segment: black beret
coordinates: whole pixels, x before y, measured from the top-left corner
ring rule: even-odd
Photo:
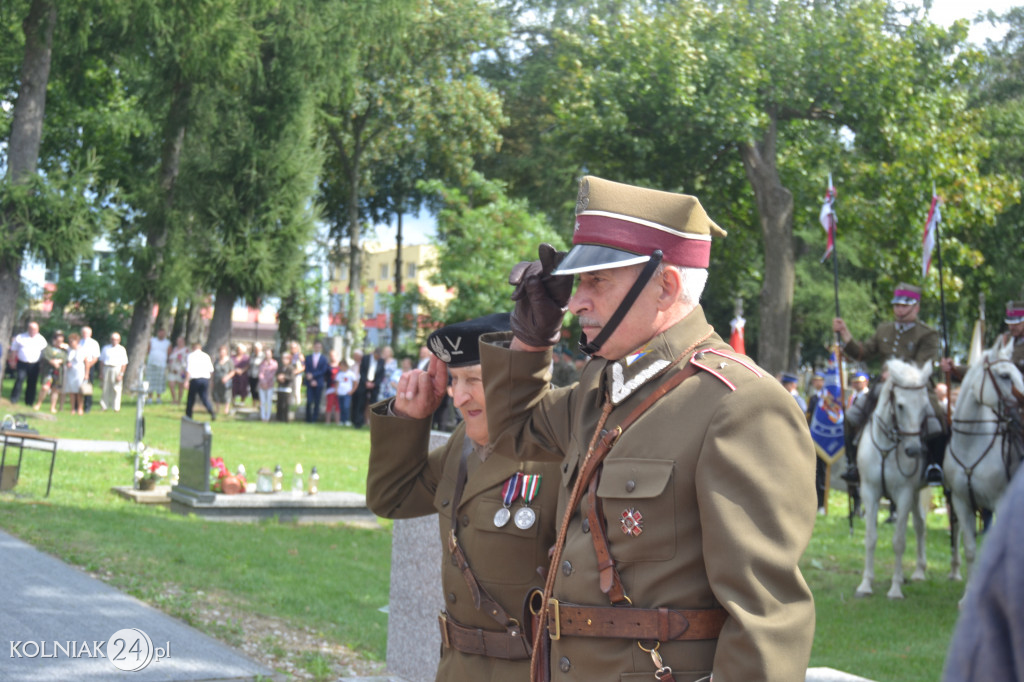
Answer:
[[[428,346],[433,354],[451,367],[462,367],[480,364],[480,356],[478,342],[481,335],[493,332],[510,331],[510,313],[497,313],[448,325],[433,332],[428,339]]]

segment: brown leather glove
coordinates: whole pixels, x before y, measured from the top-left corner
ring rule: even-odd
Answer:
[[[572,290],[574,278],[570,275],[551,275],[567,253],[557,251],[550,244],[544,243],[538,247],[539,260],[518,263],[512,270],[508,282],[516,287],[511,297],[516,303],[510,321],[513,335],[527,345],[538,347],[554,345],[560,338],[562,322]]]

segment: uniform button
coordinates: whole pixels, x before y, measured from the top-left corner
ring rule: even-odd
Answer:
[[[589,519],[585,518],[584,518],[581,525],[583,533],[589,533]]]
[[[442,507],[447,507],[449,503],[449,500],[447,499],[443,499],[441,505],[442,503]]]
[[[461,524],[465,527],[469,525],[469,519],[468,515],[464,514],[461,518]]]
[[[626,482],[625,486],[625,490],[628,492],[632,492],[635,490],[636,486],[636,482],[634,480],[630,480]]]
[[[562,657],[559,661],[559,667],[560,671],[564,673],[568,673],[571,668],[571,664],[570,660],[566,657]]]
[[[573,569],[572,565],[570,561],[567,560],[562,562],[562,571],[565,576],[571,575]]]
[[[454,592],[449,592],[447,596],[448,600],[449,603],[454,604],[456,601],[456,596]]]

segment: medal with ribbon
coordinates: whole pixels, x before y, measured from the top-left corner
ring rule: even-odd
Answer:
[[[526,530],[533,526],[536,520],[536,512],[529,506],[539,490],[541,479],[541,474],[526,475],[524,474],[522,478],[522,490],[521,494],[523,502],[523,506],[515,513],[514,522],[517,527],[522,530]]]
[[[511,517],[510,506],[518,496],[520,491],[519,482],[523,474],[521,472],[517,472],[504,483],[502,490],[503,506],[495,513],[493,521],[495,526],[500,528],[506,525]]]

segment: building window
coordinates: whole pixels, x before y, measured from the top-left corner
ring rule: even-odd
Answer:
[[[380,275],[379,279],[385,280],[389,278],[389,264],[382,264],[380,267]]]
[[[415,279],[417,275],[417,267],[416,263],[407,263],[407,270],[406,277],[411,279]]]

